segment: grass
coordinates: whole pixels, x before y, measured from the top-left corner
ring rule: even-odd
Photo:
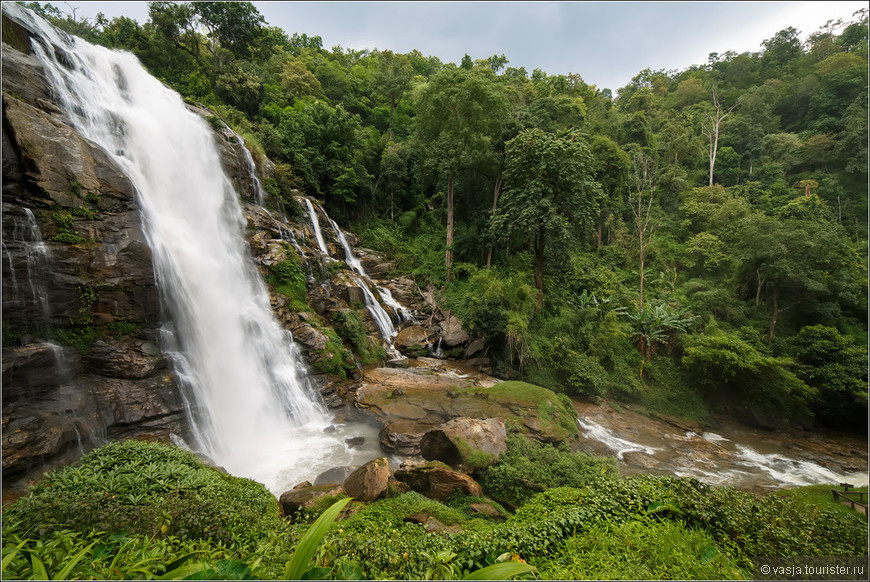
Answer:
[[[841,490],[844,489],[837,484],[821,484],[781,490],[775,494],[790,498],[805,507],[821,510],[828,509],[844,514],[855,514],[855,510],[835,499],[831,491],[833,489]],[[868,492],[868,486],[861,486],[851,490]],[[856,499],[858,496],[850,496]],[[867,496],[866,495],[864,503],[866,503]]]

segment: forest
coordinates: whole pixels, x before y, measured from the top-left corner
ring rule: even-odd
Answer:
[[[511,67],[504,54],[450,64],[415,51],[325,49],[319,36],[271,27],[250,3],[152,2],[143,25],[125,17],[76,20],[49,4],[31,4],[63,29],[96,43],[133,52],[152,73],[191,101],[209,106],[243,136],[256,157],[268,156],[276,166],[264,184],[277,206],[296,188],[323,201],[328,212],[360,235],[364,244],[385,254],[423,286],[430,283],[473,335],[485,338],[499,376],[535,382],[570,394],[638,401],[655,410],[703,418],[713,409],[750,409],[799,426],[832,426],[865,432],[867,395],[867,12],[858,12],[851,22],[830,21],[802,43],[795,28],[786,28],[762,43],[760,52],[710,54],[708,62],[680,71],[643,70],[615,93],[586,84],[579,74],[557,75]]]
[[[48,3],[21,2],[62,30],[102,46],[132,52],[151,74],[242,136],[262,173],[267,209],[299,217],[298,193],[312,197],[365,247],[376,251],[461,320],[470,337],[484,341],[496,378],[541,386],[570,398],[629,404],[658,417],[688,419],[700,427],[721,413],[768,428],[831,429],[862,435],[867,431],[868,139],[868,10],[858,11],[850,21],[830,21],[803,41],[791,26],[764,41],[757,52],[710,54],[708,61],[679,71],[643,70],[616,92],[585,83],[579,72],[561,76],[511,66],[505,54],[451,63],[413,51],[326,49],[316,31],[286,31],[270,25],[249,2],[151,2],[144,24],[125,17],[82,19]],[[348,499],[328,493],[296,514],[284,515],[264,485],[209,468],[193,452],[132,439],[93,450],[74,465],[48,473],[19,501],[3,510],[3,573],[11,579],[132,578],[189,579],[482,579],[534,574],[542,579],[757,579],[756,556],[866,556],[867,518],[831,499],[828,485],[760,495],[680,477],[620,476],[615,460],[511,434],[501,458],[473,471],[487,498],[455,492],[446,501],[399,489],[373,503],[354,502],[324,538]],[[447,530],[444,536],[406,518],[423,513]]]

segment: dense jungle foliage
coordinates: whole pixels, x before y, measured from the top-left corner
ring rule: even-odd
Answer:
[[[436,289],[443,304],[462,319],[473,336],[485,338],[499,376],[526,380],[570,394],[637,401],[655,411],[704,419],[714,409],[765,416],[767,424],[819,425],[866,431],[867,381],[868,11],[858,11],[850,22],[830,21],[802,43],[795,28],[785,28],[762,43],[758,52],[710,54],[707,62],[680,71],[644,70],[615,92],[585,83],[579,74],[557,75],[511,67],[504,54],[447,64],[417,51],[325,49],[320,37],[270,27],[251,3],[151,2],[145,24],[124,17],[78,20],[47,4],[28,4],[60,27],[97,44],[132,51],[152,73],[193,102],[206,104],[242,135],[258,160],[267,155],[275,164],[275,173],[264,180],[273,207],[287,203],[294,188],[321,199],[331,216],[360,235],[364,244],[389,256],[398,271]]]
[[[867,518],[812,491],[759,497],[729,488],[711,487],[692,479],[643,476],[619,479],[613,459],[600,459],[510,435],[508,453],[478,476],[486,494],[520,506],[513,514],[491,499],[454,494],[445,504],[410,491],[365,505],[352,500],[307,561],[299,565],[302,579],[459,579],[500,562],[527,563],[537,569],[531,576],[544,579],[753,579],[753,556],[867,556]],[[23,498],[3,512],[3,579],[300,579],[291,570],[313,520],[344,495],[324,498],[307,513],[281,518],[275,498],[259,483],[231,476],[204,465],[194,454],[161,444],[125,440],[94,450],[74,465],[50,473]],[[426,512],[454,533],[435,533],[405,517]],[[476,512],[482,503],[491,506],[491,512]]]

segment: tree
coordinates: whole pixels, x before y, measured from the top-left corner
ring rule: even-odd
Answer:
[[[845,422],[848,428],[866,431],[868,394],[867,375],[867,350],[855,343],[853,337],[841,335],[835,328],[819,325],[803,327],[797,335],[789,339],[788,345],[793,356],[798,363],[797,375],[817,392],[815,408],[820,419],[825,425],[840,428]]]
[[[578,130],[569,130],[555,134],[549,134],[539,129],[522,131],[506,145],[505,189],[501,199],[501,205],[492,220],[493,231],[505,234],[512,231],[523,233],[531,241],[535,254],[535,286],[538,291],[538,311],[542,308],[543,300],[545,255],[547,247],[565,248],[576,236],[591,227],[597,215],[600,186],[593,180],[593,165],[589,147]]]
[[[703,134],[708,137],[709,144],[708,148],[709,170],[709,181],[708,186],[713,186],[713,176],[717,153],[721,126],[722,121],[733,111],[736,105],[732,106],[728,111],[723,113],[723,109],[714,88],[712,93],[713,97],[714,111],[706,116],[701,129]]]
[[[638,238],[639,268],[639,294],[638,311],[642,314],[644,307],[643,299],[644,291],[645,258],[652,234],[657,226],[650,224],[652,205],[657,184],[657,167],[655,161],[640,149],[635,149],[631,154],[632,176],[632,187],[629,192],[629,206],[632,212]]]
[[[413,75],[413,70],[407,57],[400,54],[395,54],[390,51],[384,51],[379,53],[374,76],[374,92],[390,102],[390,114],[389,141],[393,141],[394,133],[394,124],[396,108],[406,91],[410,88]]]
[[[763,296],[770,312],[768,338],[772,340],[782,315],[800,305],[801,320],[810,323],[827,323],[832,319],[839,319],[843,307],[857,311],[860,309],[862,289],[866,289],[866,273],[860,270],[861,261],[849,244],[842,227],[829,220],[814,218],[771,217],[755,213],[742,220],[739,229],[744,256],[739,277],[747,285],[754,283],[756,302]],[[812,196],[808,199],[801,197],[800,201],[813,201],[816,197]]]
[[[192,2],[192,8],[199,17],[201,22],[208,30],[208,36],[216,40],[221,46],[229,51],[238,58],[248,58],[251,53],[251,46],[259,35],[264,19],[251,2]]]
[[[459,172],[476,166],[491,156],[491,143],[500,132],[507,110],[507,102],[499,86],[479,70],[467,70],[460,68],[448,68],[437,74],[423,90],[418,106],[415,133],[415,141],[422,154],[427,167],[447,175],[447,245],[446,256],[447,282],[451,280],[452,269],[454,222],[454,181]]]

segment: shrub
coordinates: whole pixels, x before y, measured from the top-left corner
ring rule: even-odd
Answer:
[[[367,333],[361,317],[355,310],[342,310],[334,313],[332,318],[336,326],[336,332],[351,344],[358,355],[361,363],[365,365],[384,360],[386,356],[386,352],[383,347],[376,343]]]
[[[298,311],[306,311],[310,310],[307,304],[307,297],[306,278],[303,265],[294,250],[285,248],[286,258],[272,266],[267,281],[274,287],[276,292],[283,295],[291,300],[291,309]]]
[[[614,459],[608,457],[596,458],[581,452],[571,452],[566,444],[558,446],[540,443],[516,434],[508,435],[508,448],[497,464],[488,468],[484,473],[481,483],[487,493],[516,505],[521,505],[526,502],[537,492],[534,485],[550,488],[554,487],[571,486],[576,487],[603,478],[614,478],[618,475]]]
[[[554,552],[552,559],[541,563],[541,579],[557,580],[562,579],[582,580],[587,579],[704,580],[743,579],[746,574],[739,570],[730,558],[719,551],[710,535],[702,531],[692,530],[677,522],[648,523],[633,521],[622,524],[594,526],[569,539],[559,552]]]
[[[247,543],[278,527],[280,520],[274,496],[259,483],[229,475],[206,466],[192,453],[166,445],[136,441],[114,442],[93,451],[81,459],[78,464],[48,473],[28,494],[4,513],[4,531],[8,523],[13,525],[12,530],[24,536],[45,536],[57,530],[123,532],[130,534],[153,536],[171,535],[183,539],[202,539],[225,543]]]

